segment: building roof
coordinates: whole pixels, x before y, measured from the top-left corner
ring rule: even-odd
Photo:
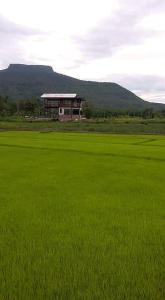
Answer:
[[[50,97],[50,99],[53,98],[54,99],[55,98],[59,98],[57,99],[62,98],[76,98],[79,96],[76,94],[44,94],[40,97],[43,98],[49,99]]]

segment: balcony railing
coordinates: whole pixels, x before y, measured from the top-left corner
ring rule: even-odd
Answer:
[[[79,103],[74,103],[71,104],[67,103],[69,104],[61,103],[57,104],[59,103],[56,104],[52,103],[44,103],[44,107],[47,108],[61,108],[59,107],[64,108],[81,108],[81,104]]]

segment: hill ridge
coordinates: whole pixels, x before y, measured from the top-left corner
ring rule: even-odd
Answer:
[[[152,103],[145,101],[127,89],[114,82],[108,82],[86,81],[55,72],[51,66],[41,65],[12,64],[10,64],[8,68],[0,71],[0,95],[8,96],[12,99],[27,99],[33,97],[40,97],[44,93],[76,93],[80,95],[90,102],[95,108],[103,109],[122,110],[140,110],[149,108],[153,108],[157,110],[165,108],[165,105]]]

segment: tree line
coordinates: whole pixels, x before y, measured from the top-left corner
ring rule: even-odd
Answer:
[[[0,96],[0,116],[27,116],[25,115],[32,116],[38,116],[43,115],[44,111],[43,112],[43,107],[42,103],[39,99],[35,98],[24,100],[10,100],[8,96]]]
[[[85,114],[87,118],[106,118],[128,116],[129,117],[138,117],[146,119],[160,118],[164,118],[165,116],[165,109],[157,111],[152,108],[148,108],[141,110],[121,110],[115,109],[117,110],[101,109],[96,109],[90,106],[91,105],[86,105],[85,109]]]
[[[24,100],[10,100],[8,96],[0,96],[0,115],[1,117],[10,116],[22,116],[37,117],[44,116],[44,113],[43,104],[41,100],[37,98],[33,98]],[[164,118],[165,116],[165,108],[164,110],[156,111],[152,108],[149,108],[142,110],[137,111],[133,110],[116,110],[100,109],[96,109],[89,104],[90,103],[87,103],[84,108],[84,113],[87,119],[88,118],[106,118],[117,117],[126,116],[135,117],[139,117],[147,119],[158,118]]]

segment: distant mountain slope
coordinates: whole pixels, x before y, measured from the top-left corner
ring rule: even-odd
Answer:
[[[152,104],[148,102],[143,100],[128,90],[119,85],[115,83],[100,82],[86,81],[80,80],[64,75],[54,72],[52,68],[48,66],[32,65],[11,64],[7,69],[0,71],[0,95],[6,95],[13,99],[25,99],[33,97],[40,97],[41,94],[46,93],[77,93],[92,103],[94,107],[99,108],[113,109],[130,110],[139,110],[147,108],[152,107],[158,110],[165,107],[163,104]]]

